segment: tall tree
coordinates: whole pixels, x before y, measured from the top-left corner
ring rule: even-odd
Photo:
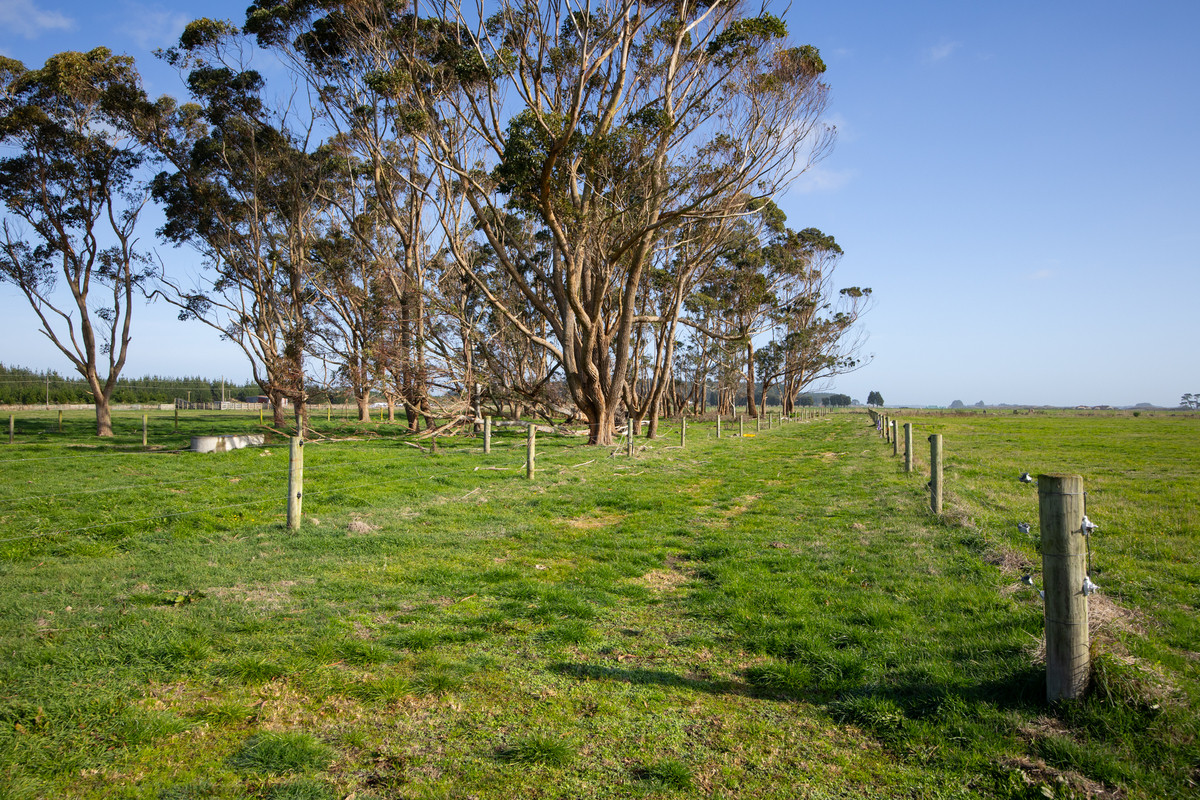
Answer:
[[[18,155],[0,158],[0,200],[5,208],[0,245],[0,279],[18,286],[41,322],[41,331],[69,360],[88,385],[95,403],[98,436],[112,436],[110,399],[128,354],[135,293],[148,278],[148,260],[137,247],[136,226],[148,197],[139,181],[139,170],[147,163],[148,153],[137,134],[158,110],[145,96],[132,59],[98,47],[86,53],[64,52],[49,58],[41,69],[27,70],[20,62],[0,57],[0,144],[17,149]],[[69,297],[56,289],[66,287]]]
[[[273,108],[263,99],[264,79],[249,67],[237,40],[238,30],[228,23],[200,20],[187,25],[178,46],[165,54],[167,61],[186,73],[189,89],[197,102],[175,108],[157,132],[156,145],[174,168],[155,177],[154,194],[165,206],[168,221],[160,233],[177,244],[190,243],[205,257],[207,269],[195,287],[164,280],[164,296],[181,307],[181,317],[201,320],[238,345],[248,357],[254,377],[273,402],[276,426],[283,423],[283,398],[291,402],[299,428],[305,424],[306,405],[305,358],[313,331],[312,248],[321,236],[325,219],[320,190],[329,154],[311,146],[312,122],[291,108]]]
[[[465,7],[452,0],[422,4],[371,0],[258,0],[249,20],[263,44],[296,53],[324,100],[347,120],[361,112],[364,129],[415,138],[439,179],[443,213],[451,196],[463,198],[475,218],[479,238],[489,243],[508,281],[546,325],[541,334],[476,271],[471,252],[450,235],[451,254],[462,271],[509,322],[561,364],[571,396],[588,421],[590,443],[611,444],[614,415],[624,398],[639,300],[656,245],[666,230],[687,220],[716,219],[742,213],[754,197],[772,193],[829,143],[819,119],[827,92],[819,78],[825,67],[814,47],[789,48],[782,21],[743,2],[646,4],[625,0],[595,9],[574,0],[534,3],[504,0],[486,18],[482,4]],[[536,239],[508,237],[514,215],[549,239],[549,259],[538,259]]]

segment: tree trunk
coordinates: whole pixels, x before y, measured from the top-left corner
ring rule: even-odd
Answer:
[[[95,408],[97,423],[97,436],[102,437],[110,437],[114,436],[111,417],[111,409],[108,397],[102,393],[98,393],[95,397]]]
[[[754,350],[752,342],[748,341],[746,347],[746,387],[747,415],[752,418],[756,418],[758,414],[755,393]],[[765,401],[765,385],[764,387],[764,403]]]
[[[282,393],[277,390],[269,390],[267,392],[272,408],[272,415],[273,425],[277,430],[284,428],[284,417],[283,398]]]
[[[358,410],[358,418],[360,422],[370,422],[369,409],[370,389],[365,389],[356,395],[356,402]]]

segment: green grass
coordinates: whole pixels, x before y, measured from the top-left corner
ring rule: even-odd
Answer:
[[[912,416],[920,443],[932,431],[945,435],[947,504],[941,520],[928,514],[923,474],[907,475],[859,413],[716,441],[712,426],[690,425],[686,451],[670,426],[632,461],[568,438],[540,437],[538,478],[524,481],[524,436],[502,428],[489,456],[472,437],[443,438],[434,457],[405,445],[396,426],[319,420],[322,440],[306,447],[305,522],[297,534],[283,529],[286,445],[215,455],[141,451],[140,426],[94,448],[82,413],[65,434],[22,432],[1,459],[0,632],[0,798],[541,797],[1082,797],[1102,787],[1131,798],[1190,797],[1200,776],[1200,630],[1196,626],[1200,433],[1196,416]],[[1040,600],[1018,577],[1040,564],[1034,540],[1017,532],[1016,522],[1036,522],[1036,490],[1015,481],[1021,470],[1083,474],[1093,521],[1095,576],[1109,617],[1094,637],[1093,688],[1082,702],[1049,708],[1036,652],[1042,624]],[[257,427],[257,418],[183,419],[176,439],[169,411],[152,428],[165,451],[182,446],[191,431],[237,432]]]

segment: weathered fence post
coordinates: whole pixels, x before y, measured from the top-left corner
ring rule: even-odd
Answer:
[[[943,443],[941,434],[932,434],[929,438],[930,446],[930,487],[931,509],[934,514],[940,515],[942,511],[943,491],[943,468],[942,461]]]
[[[59,408],[58,415],[58,432],[62,434],[63,426],[63,411]],[[177,410],[176,415],[177,417]],[[177,422],[176,427],[177,429]]]
[[[148,445],[148,415],[142,415],[142,446],[145,447]]]
[[[11,413],[9,418],[8,435],[8,442],[11,446],[14,442],[15,416]]]
[[[536,446],[535,442],[536,432],[536,426],[531,422],[528,427],[527,448],[527,479],[533,480],[535,473],[535,454]]]
[[[484,454],[491,453],[492,416],[485,417],[484,428]]]
[[[1084,502],[1082,477],[1077,475],[1052,474],[1038,476],[1039,514],[1043,568],[1047,682],[1047,701],[1079,699],[1086,688],[1090,672],[1088,606],[1085,589],[1086,567],[1086,538],[1084,530]]]
[[[722,422],[720,413],[718,412],[716,422],[716,436],[719,440],[721,438],[722,426]]]
[[[891,438],[893,446],[893,456],[897,456],[899,453],[899,440],[897,426],[897,422],[893,419],[890,424],[891,426]]]
[[[912,423],[904,423],[905,472],[910,474],[913,470],[912,432]]]
[[[761,414],[756,417],[756,432],[761,432],[761,426],[762,416]]]
[[[297,531],[300,526],[302,510],[303,478],[303,439],[298,436],[290,437],[287,520],[287,527],[289,531]]]
[[[634,422],[632,419],[628,421],[626,441],[627,456],[632,457],[634,453],[634,445],[633,426]]]
[[[744,438],[744,415],[739,415],[739,438]]]

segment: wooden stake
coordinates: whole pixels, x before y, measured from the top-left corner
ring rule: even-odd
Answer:
[[[63,413],[61,409],[58,412],[58,432],[62,434],[63,426]],[[177,411],[176,414],[177,417]]]
[[[744,416],[740,415],[739,418],[739,438],[744,438]]]
[[[681,430],[680,447],[685,449],[686,445],[686,431],[687,423],[686,418],[681,417]]]
[[[142,446],[145,447],[148,445],[148,415],[144,414],[142,418],[143,425],[142,426]]]
[[[931,472],[930,483],[931,511],[938,516],[942,513],[943,493],[943,470],[942,457],[943,447],[942,436],[938,434],[932,434],[929,438],[930,446],[930,468]]]
[[[298,531],[300,526],[302,510],[303,478],[303,440],[297,436],[290,437],[287,519],[287,527],[289,531]]]
[[[634,453],[633,420],[628,420],[626,441],[627,449],[627,456],[632,457]]]
[[[1083,591],[1086,572],[1086,538],[1083,531],[1084,500],[1082,477],[1077,475],[1054,474],[1038,476],[1039,506],[1045,609],[1047,684],[1047,701],[1080,699],[1087,686],[1090,670],[1087,594]]]
[[[491,452],[492,416],[485,417],[484,430],[484,453],[487,454]]]
[[[904,423],[905,457],[905,472],[910,474],[913,470],[912,432],[912,423]]]
[[[716,423],[716,435],[719,440],[721,437],[721,427],[722,423],[720,414],[718,413]]]
[[[900,455],[900,437],[896,435],[896,420],[892,420],[892,455],[896,456]]]
[[[535,473],[535,450],[536,430],[535,425],[531,423],[528,428],[527,451],[527,479],[533,480]]]
[[[8,433],[8,442],[11,446],[14,442],[14,434],[15,420],[14,415],[10,414],[9,420]]]

